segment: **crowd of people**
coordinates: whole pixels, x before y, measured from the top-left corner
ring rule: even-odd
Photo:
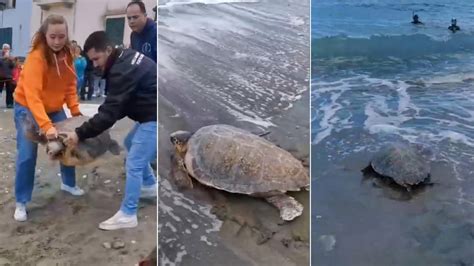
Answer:
[[[22,66],[19,58],[11,55],[11,48],[9,44],[6,43],[2,45],[2,49],[0,59],[0,96],[2,96],[4,90],[6,95],[5,97],[6,107],[10,109],[13,108],[13,94],[21,72]]]
[[[76,40],[70,41],[70,51],[73,57],[73,63],[75,72],[77,77],[76,81],[77,93],[81,101],[87,101],[96,98],[105,97],[107,93],[106,80],[102,77],[100,72],[94,67],[91,61]],[[127,18],[129,26],[132,30],[130,41],[130,48],[134,49],[144,54],[157,63],[157,47],[150,44],[150,40],[156,37],[156,22],[152,19],[146,17],[146,9],[144,5],[141,1],[132,1],[133,4],[127,8],[128,12]],[[12,110],[14,103],[13,95],[22,69],[22,63],[19,58],[11,55],[11,46],[6,43],[2,45],[2,51],[0,55],[0,98],[5,90],[5,99],[6,107]],[[115,46],[118,48],[125,48],[123,44]]]
[[[147,17],[145,5],[140,1],[131,1],[126,9],[128,23],[133,32],[130,37],[130,48],[124,48],[113,44],[104,30],[91,33],[85,41],[83,50],[76,42],[70,41],[66,19],[62,16],[53,14],[48,16],[33,37],[31,50],[25,60],[21,74],[18,62],[9,55],[9,46],[5,46],[2,55],[2,83],[7,84],[7,106],[12,109],[16,131],[17,153],[15,168],[15,188],[16,208],[13,216],[16,221],[23,222],[27,220],[27,203],[31,201],[34,184],[38,144],[27,138],[24,124],[33,121],[36,128],[49,140],[60,137],[54,123],[68,119],[62,106],[66,105],[72,116],[81,116],[79,98],[90,99],[95,95],[105,97],[96,114],[82,125],[71,132],[60,132],[67,136],[64,140],[65,145],[74,146],[80,142],[97,136],[114,125],[118,120],[127,117],[136,122],[123,142],[127,152],[125,166],[126,172],[125,191],[120,209],[109,219],[99,224],[100,229],[113,230],[138,226],[137,214],[139,199],[143,197],[156,197],[157,181],[150,163],[156,159],[157,148],[157,40],[157,27],[155,21]],[[76,184],[75,167],[61,165],[60,169],[62,181],[60,189],[76,196],[81,196],[86,192]],[[102,88],[101,81],[105,84]]]

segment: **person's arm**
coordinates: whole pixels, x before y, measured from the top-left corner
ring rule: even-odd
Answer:
[[[87,66],[87,61],[85,57],[82,57],[83,61],[83,66],[84,72],[85,74],[85,70]]]
[[[53,124],[46,112],[44,105],[41,98],[41,93],[43,89],[43,74],[46,70],[46,66],[42,58],[36,55],[30,55],[25,64],[23,70],[24,74],[24,78],[23,80],[25,89],[24,91],[28,109],[30,110],[36,122],[44,134],[51,128],[53,127]]]
[[[123,118],[126,114],[125,110],[128,102],[133,96],[135,88],[141,77],[141,73],[137,72],[135,67],[129,66],[128,70],[122,71],[117,70],[110,73],[106,81],[108,87],[110,88],[103,104],[99,108],[98,113],[96,114],[90,119],[79,127],[75,129],[77,136],[80,141],[88,138],[92,138],[98,136],[104,131],[112,127],[115,122]]]

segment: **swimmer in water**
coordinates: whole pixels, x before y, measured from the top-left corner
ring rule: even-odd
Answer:
[[[448,27],[448,29],[452,31],[454,34],[457,31],[461,30],[459,26],[457,26],[457,21],[454,17],[451,21],[451,26]]]
[[[417,25],[422,25],[425,23],[423,23],[419,20],[419,16],[416,14],[414,14],[413,17],[413,21],[410,23]]]

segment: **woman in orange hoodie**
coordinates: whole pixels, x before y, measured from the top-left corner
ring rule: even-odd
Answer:
[[[18,221],[26,221],[27,217],[26,208],[26,203],[30,201],[33,189],[37,156],[37,144],[26,138],[23,125],[29,121],[34,121],[39,130],[49,139],[54,139],[58,137],[58,133],[53,123],[68,119],[63,109],[65,103],[73,116],[81,115],[76,90],[76,77],[73,65],[73,58],[68,36],[68,30],[66,20],[60,15],[50,15],[43,23],[32,39],[32,49],[27,57],[15,91],[14,119],[17,132],[17,149],[15,187],[16,207],[14,215],[14,219]],[[75,167],[60,166],[62,179],[61,189],[79,197],[84,193],[75,183]]]

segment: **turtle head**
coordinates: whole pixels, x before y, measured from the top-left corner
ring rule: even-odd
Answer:
[[[189,139],[192,135],[192,133],[187,131],[175,131],[177,132],[173,132],[170,136],[170,140],[171,142],[174,146],[177,152],[181,154],[186,153],[187,149],[187,143]]]
[[[46,144],[46,152],[50,159],[53,160],[58,159],[63,155],[66,148],[66,143],[65,145],[64,141],[67,136],[68,135],[63,134],[59,134],[57,139],[52,140],[48,140]]]
[[[49,141],[46,145],[46,152],[50,159],[55,160],[53,159],[58,159],[62,154],[65,148],[65,145],[61,142],[63,141],[55,140],[53,141]]]

